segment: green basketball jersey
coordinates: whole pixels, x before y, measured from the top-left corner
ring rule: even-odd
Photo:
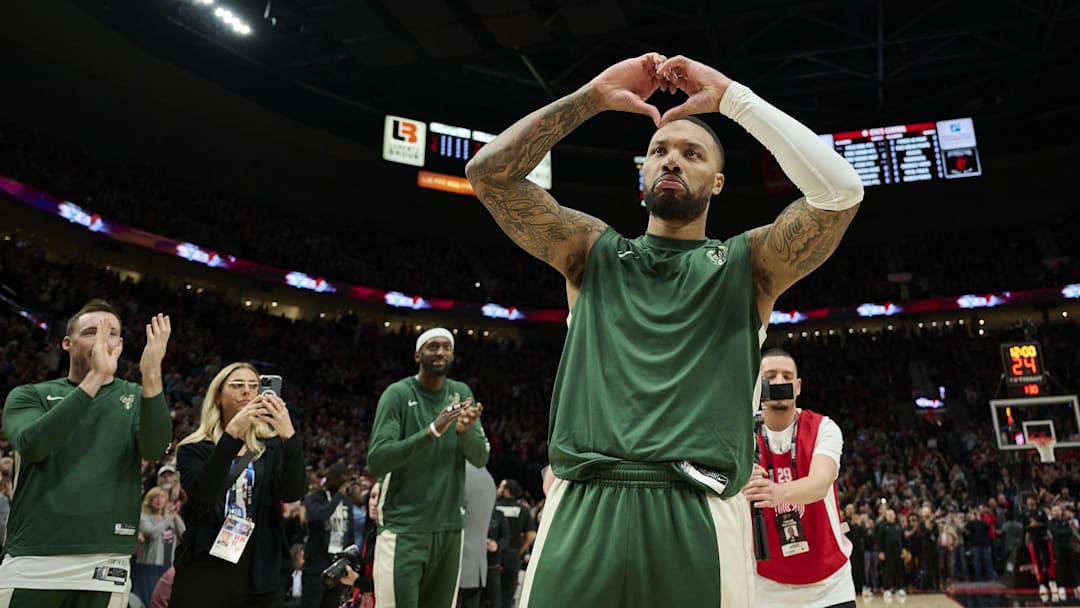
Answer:
[[[172,433],[171,417],[163,393],[143,400],[141,385],[119,379],[103,385],[93,399],[66,378],[15,387],[6,398],[2,423],[16,453],[12,501],[5,552],[15,556],[71,555],[97,553],[133,554],[136,549],[142,491],[141,460],[160,458],[168,448]]]
[[[557,476],[580,481],[618,461],[671,462],[686,460],[717,470],[730,480],[723,496],[733,496],[749,478],[753,462],[753,416],[764,329],[757,311],[748,242],[744,234],[725,241],[672,239],[648,234],[629,240],[609,227],[593,245],[572,315],[554,387],[549,421],[550,461]]]
[[[461,530],[464,526],[463,501],[466,460],[479,467],[486,466],[490,449],[479,419],[466,433],[459,436],[453,423],[441,437],[434,439],[428,435],[428,426],[447,405],[473,398],[473,392],[465,383],[448,378],[441,389],[433,392],[425,388],[411,375],[388,386],[379,399],[370,438],[367,465],[370,473],[379,479],[381,490],[379,501],[379,527],[398,533],[429,533]]]

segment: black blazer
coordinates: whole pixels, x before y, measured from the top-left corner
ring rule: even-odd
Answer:
[[[293,569],[283,522],[282,503],[296,501],[303,497],[306,482],[300,435],[296,434],[284,443],[277,437],[266,440],[266,451],[255,462],[255,483],[249,515],[256,524],[247,551],[254,551],[252,578],[247,584],[251,593],[265,593],[282,585],[290,575]],[[178,546],[174,561],[179,577],[185,564],[197,559],[218,559],[209,556],[209,551],[224,521],[226,494],[235,481],[227,476],[233,460],[243,444],[241,440],[225,433],[216,445],[209,440],[181,446],[176,457],[182,486],[188,498],[181,508],[181,516],[188,527]]]
[[[345,537],[342,541],[343,548],[354,544],[355,525],[351,502],[338,492],[331,493],[331,498],[327,497],[328,491],[322,485],[307,495],[304,505],[308,521],[308,534],[305,547],[303,572],[321,572],[330,565],[332,556],[328,552],[330,533],[328,526],[330,517],[340,504],[345,504],[348,508],[347,513]]]

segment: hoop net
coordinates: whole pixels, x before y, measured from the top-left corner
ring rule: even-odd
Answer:
[[[1030,438],[1030,442],[1037,448],[1042,463],[1051,463],[1055,462],[1054,449],[1056,442],[1051,436],[1039,436]]]

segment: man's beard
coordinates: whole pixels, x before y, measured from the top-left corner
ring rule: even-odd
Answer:
[[[437,367],[432,363],[421,360],[421,368],[426,374],[434,376],[446,376],[448,373],[451,366],[450,362],[445,361],[441,367]]]
[[[686,222],[694,219],[702,213],[708,204],[710,197],[695,197],[694,193],[688,190],[680,193],[670,190],[662,190],[648,189],[644,197],[647,211],[652,215],[663,220],[679,222]]]
[[[90,362],[91,353],[87,352],[85,353],[69,353],[69,357],[71,361],[71,367],[76,374],[83,376],[87,375],[91,371]]]

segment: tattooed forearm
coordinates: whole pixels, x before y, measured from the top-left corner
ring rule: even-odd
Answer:
[[[776,262],[784,266],[793,280],[802,278],[821,265],[835,250],[857,210],[858,206],[842,211],[826,211],[808,205],[802,198],[787,207],[778,217],[768,232],[768,248]]]
[[[560,206],[549,193],[525,179],[528,174],[559,141],[599,111],[598,105],[586,87],[537,111],[520,120],[482,148],[466,167],[466,173],[478,197],[492,215],[502,230],[523,249],[563,271],[569,277],[568,271],[581,252],[564,250],[565,244],[579,237],[602,231],[606,225],[591,216]]]

